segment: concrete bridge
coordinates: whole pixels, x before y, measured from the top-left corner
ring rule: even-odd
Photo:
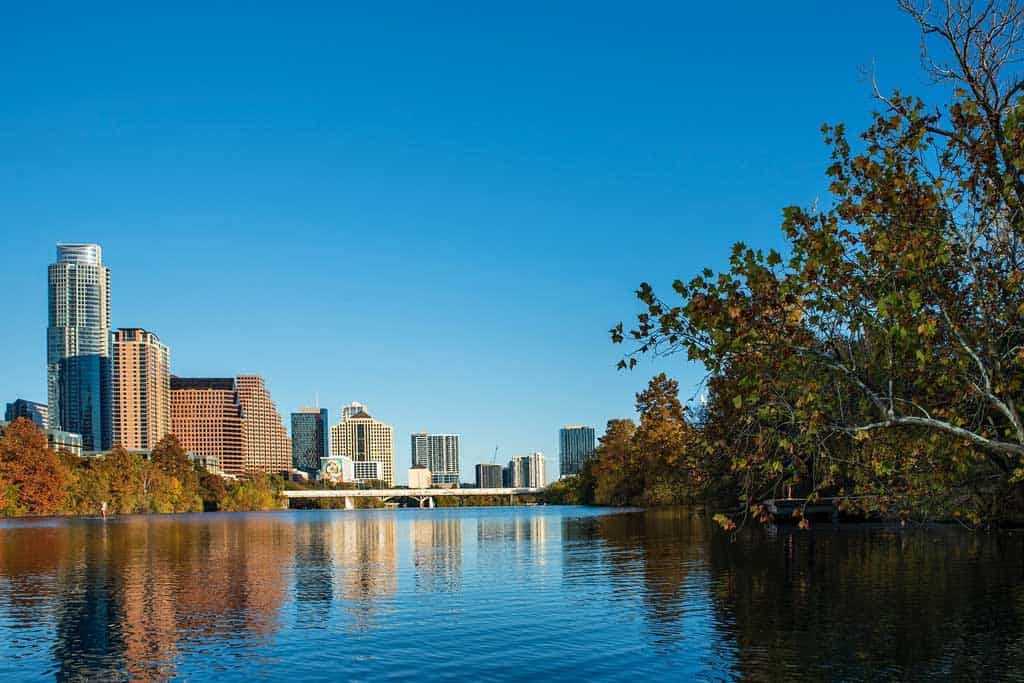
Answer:
[[[286,499],[305,498],[344,498],[346,509],[353,509],[352,498],[377,498],[384,502],[398,498],[410,498],[418,501],[421,507],[434,507],[434,497],[508,496],[511,505],[515,495],[536,495],[542,492],[544,488],[430,488],[410,489],[393,488],[389,489],[286,490],[281,493]]]

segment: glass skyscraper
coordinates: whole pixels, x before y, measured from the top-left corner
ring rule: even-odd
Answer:
[[[95,244],[57,244],[57,262],[48,267],[47,380],[50,428],[80,434],[84,451],[104,450],[110,447],[112,438],[111,404],[110,321],[110,272],[102,263],[100,246]]]
[[[12,422],[18,418],[25,418],[30,420],[42,429],[48,429],[48,407],[47,405],[34,402],[19,398],[13,402],[6,404],[5,421]]]
[[[567,426],[560,429],[560,475],[565,476],[578,474],[584,462],[592,456],[595,450],[595,431],[592,427],[578,425],[574,426]]]
[[[327,409],[309,408],[303,408],[298,412],[291,414],[292,463],[293,467],[306,473],[313,477],[321,469],[321,459],[329,457],[329,434],[328,413]]]

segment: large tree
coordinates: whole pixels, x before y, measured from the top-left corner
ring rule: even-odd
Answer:
[[[49,446],[43,432],[32,422],[24,418],[18,418],[7,426],[0,441],[0,511],[9,514],[49,515],[60,512],[67,496],[67,485],[68,475],[66,469]]]
[[[717,385],[716,400],[733,404],[735,424],[769,438],[756,451],[733,454],[737,471],[755,472],[746,495],[814,473],[811,493],[828,489],[843,495],[879,489],[891,497],[944,488],[954,511],[979,518],[978,496],[1020,496],[1014,485],[1024,477],[1024,384],[1024,177],[1024,86],[1019,65],[1024,45],[1024,7],[1016,0],[981,3],[947,0],[940,9],[903,0],[899,4],[921,27],[924,67],[935,82],[939,103],[874,88],[878,109],[858,143],[851,143],[842,124],[822,128],[833,159],[827,171],[831,198],[822,207],[785,208],[783,230],[789,243],[786,256],[735,245],[728,270],[674,283],[675,301],[660,297],[649,284],[642,284],[637,295],[646,307],[629,333],[620,324],[611,331],[615,342],[631,336],[638,346],[622,363],[633,367],[639,354],[684,353],[705,366],[713,377],[734,377]],[[932,473],[943,486],[929,486]]]

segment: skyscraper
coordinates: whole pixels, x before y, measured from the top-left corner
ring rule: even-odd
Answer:
[[[352,403],[342,408],[342,420],[331,427],[331,450],[334,455],[346,456],[352,459],[357,480],[370,478],[371,471],[389,486],[394,486],[394,456],[393,427],[371,417],[362,404]],[[375,469],[359,463],[379,462]]]
[[[314,476],[321,466],[321,459],[329,456],[329,434],[328,413],[327,409],[309,408],[303,408],[291,415],[292,445],[292,466]]]
[[[217,459],[224,473],[235,476],[249,476],[260,472],[286,473],[291,467],[291,448],[286,429],[261,377],[252,375],[242,375],[235,378],[171,378],[172,431],[186,450],[205,458]]]
[[[6,404],[5,421],[12,422],[19,417],[28,419],[42,429],[48,429],[48,407],[47,405],[34,402],[19,398],[12,402]]]
[[[411,436],[411,461],[413,466],[420,466],[427,467],[430,471],[433,484],[444,486],[458,485],[460,481],[460,462],[459,458],[460,444],[460,436],[456,434],[441,434],[415,433]]]
[[[238,375],[237,380],[238,394],[243,413],[245,464],[247,472],[287,473],[291,468],[291,443],[281,417],[269,394],[262,377],[254,375]]]
[[[112,442],[125,448],[151,450],[171,429],[170,352],[154,333],[138,328],[121,328],[114,333],[112,347]]]
[[[503,469],[501,465],[497,464],[479,464],[475,465],[476,483],[477,488],[500,488],[503,484]]]
[[[560,442],[560,472],[561,476],[573,475],[577,474],[585,461],[592,456],[595,450],[595,430],[591,427],[580,425],[562,427],[559,432]]]
[[[49,412],[49,427],[56,429],[81,434],[84,450],[100,450],[109,448],[112,437],[111,412],[110,325],[110,271],[102,263],[100,246],[95,244],[57,244],[57,262],[48,267],[47,377]]]
[[[508,486],[515,488],[538,488],[546,486],[546,471],[545,458],[541,452],[535,452],[529,455],[513,457],[508,466],[509,476]]]
[[[245,466],[243,424],[243,415],[234,378],[190,378],[172,377],[170,381],[171,395],[171,429],[185,450],[208,459],[216,459],[223,473],[233,476],[245,476]]]

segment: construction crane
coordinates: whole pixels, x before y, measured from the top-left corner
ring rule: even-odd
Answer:
[[[494,451],[491,464],[495,464],[496,462],[497,457],[499,449],[499,445],[496,445]]]

